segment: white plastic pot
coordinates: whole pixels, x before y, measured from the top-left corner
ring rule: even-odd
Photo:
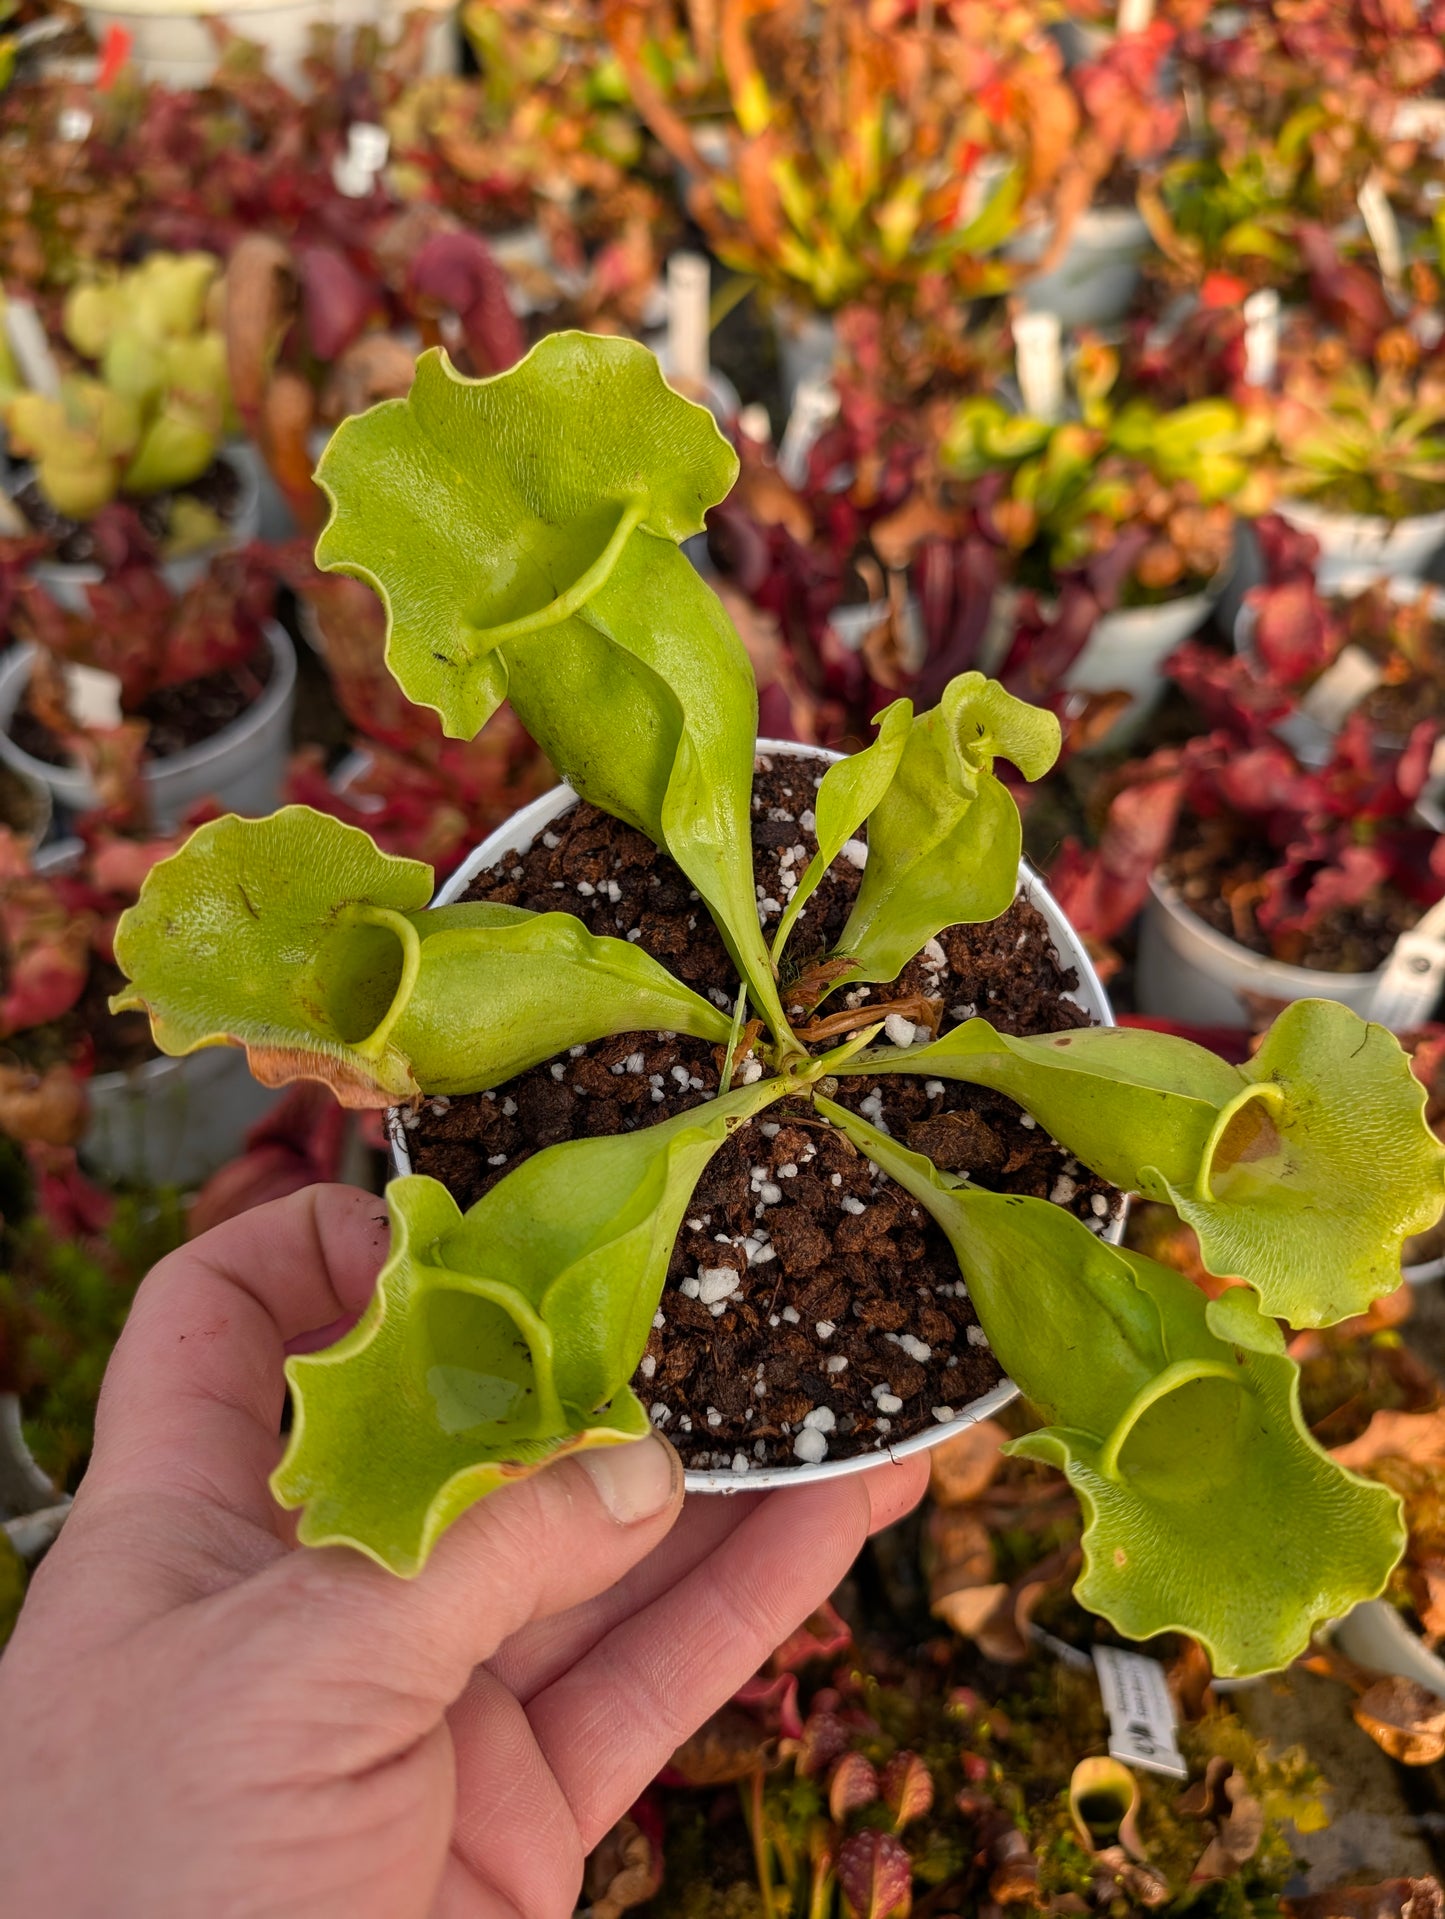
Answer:
[[[1111,325],[1125,318],[1138,288],[1143,261],[1150,244],[1147,226],[1135,207],[1089,209],[1078,219],[1063,257],[1052,270],[1020,283],[1019,292],[1027,312],[1055,314],[1063,325],[1071,327]],[[1043,257],[1053,239],[1053,225],[1041,225],[1016,236],[1005,249],[1006,258],[1025,267]]]
[[[202,577],[217,552],[245,545],[260,535],[262,506],[260,457],[249,444],[237,442],[225,447],[223,457],[235,470],[241,483],[236,509],[223,541],[199,551],[163,562],[158,570],[173,594],[182,594]],[[31,566],[32,574],[59,605],[83,613],[90,611],[85,587],[103,582],[104,572],[98,565],[40,561]]]
[[[800,386],[807,382],[829,381],[833,373],[837,355],[837,341],[835,323],[830,315],[813,311],[786,299],[778,299],[773,304],[772,311],[778,355],[781,395],[785,417],[791,413]]]
[[[1284,1005],[1306,997],[1334,999],[1368,1018],[1384,968],[1368,973],[1336,973],[1288,965],[1253,952],[1211,928],[1185,905],[1175,888],[1158,873],[1152,879],[1140,930],[1135,987],[1140,1013],[1186,1025],[1239,1027],[1248,1025],[1251,999]]]
[[[84,11],[92,32],[99,41],[113,25],[130,35],[130,58],[140,77],[178,89],[203,87],[210,81],[218,64],[219,48],[206,22],[219,19],[236,34],[265,48],[268,72],[296,92],[309,92],[304,70],[312,29],[320,25],[346,29],[386,23],[391,11],[384,0],[274,0],[85,0]]]
[[[993,1416],[1017,1397],[1017,1388],[1007,1378],[957,1412],[954,1418],[878,1451],[811,1464],[766,1467],[738,1475],[728,1470],[687,1471],[684,1482],[688,1491],[729,1494],[795,1486],[850,1474],[934,1448],[973,1424]],[[560,785],[523,808],[488,837],[448,878],[431,904],[444,907],[460,900],[477,874],[529,849],[539,834],[578,801],[570,786]],[[1085,949],[1039,876],[1021,859],[1019,871],[1019,888],[1044,918],[1060,958],[1078,972],[1079,986],[1074,998],[1100,1025],[1115,1025],[1112,1008]],[[830,764],[845,756],[829,749],[761,738],[757,744],[759,755],[794,757]],[[400,1108],[386,1114],[395,1174],[406,1177],[412,1169]],[[1121,1243],[1128,1201],[1118,1220],[1112,1223],[1105,1236],[1113,1244]]]
[[[1118,745],[1124,729],[1136,728],[1156,707],[1167,685],[1161,671],[1164,660],[1208,618],[1218,589],[1212,589],[1156,606],[1121,609],[1103,615],[1095,625],[1083,649],[1062,679],[1067,691],[1098,693],[1123,690],[1131,695],[1130,706],[1123,710],[1107,738]]]
[[[1419,577],[1445,541],[1445,511],[1394,521],[1380,517],[1333,512],[1309,502],[1285,500],[1276,509],[1289,524],[1314,536],[1321,546],[1316,579],[1323,590],[1334,590],[1346,575],[1364,573],[1377,577]]]
[[[143,775],[149,793],[153,826],[162,831],[172,829],[195,801],[213,796],[224,810],[255,815],[271,811],[280,801],[290,746],[290,724],[296,684],[296,657],[290,638],[276,622],[265,623],[273,664],[272,675],[260,697],[235,722],[202,743],[146,765]],[[93,809],[97,799],[87,774],[77,769],[37,760],[17,746],[7,731],[29,680],[34,649],[16,646],[0,658],[0,756],[15,772],[46,787],[57,803],[79,814]]]
[[[1331,758],[1338,733],[1351,708],[1339,709],[1324,682],[1330,678],[1328,672],[1305,696],[1298,707],[1271,728],[1306,768],[1323,766]],[[1397,576],[1385,582],[1389,597],[1399,605],[1412,605],[1424,595],[1429,597],[1435,620],[1445,620],[1445,589],[1413,576]],[[1232,630],[1236,652],[1256,666],[1259,662],[1254,642],[1258,616],[1253,605],[1241,605]],[[1352,599],[1380,580],[1378,574],[1366,571],[1342,573],[1328,589],[1331,595]]]
[[[281,1095],[252,1079],[244,1050],[218,1045],[181,1058],[162,1057],[126,1071],[95,1075],[86,1084],[90,1120],[79,1151],[83,1162],[107,1180],[154,1186],[195,1187],[244,1150],[245,1134],[271,1110]]]

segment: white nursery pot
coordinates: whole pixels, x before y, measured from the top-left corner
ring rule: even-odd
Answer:
[[[268,72],[296,92],[308,92],[303,68],[313,26],[346,28],[385,24],[391,9],[381,0],[275,0],[84,0],[84,14],[97,41],[113,26],[121,27],[130,37],[130,58],[139,76],[177,89],[205,87],[216,71],[220,49],[206,22],[216,18],[241,37],[264,47]]]
[[[216,553],[246,545],[260,535],[262,511],[261,463],[254,449],[247,443],[234,443],[224,447],[222,456],[235,470],[241,483],[236,510],[223,540],[198,551],[160,563],[159,573],[173,594],[179,596],[203,576]],[[91,610],[85,587],[103,582],[104,570],[96,565],[43,560],[32,564],[31,573],[59,605],[84,614]]]
[[[1155,709],[1167,685],[1161,671],[1164,660],[1208,618],[1216,594],[1212,589],[1156,606],[1121,609],[1104,614],[1094,627],[1084,647],[1062,680],[1067,691],[1098,693],[1121,690],[1130,693],[1131,701],[1109,732],[1110,743],[1118,744],[1122,729],[1135,727]]]
[[[195,1187],[244,1150],[245,1134],[275,1106],[281,1094],[254,1081],[243,1049],[217,1045],[180,1058],[162,1057],[125,1071],[95,1075],[85,1084],[90,1118],[79,1150],[83,1163],[108,1180],[158,1186]]]
[[[1338,734],[1347,712],[1326,721],[1310,710],[1310,693],[1302,703],[1270,729],[1287,746],[1305,768],[1324,766],[1332,756]],[[1397,576],[1386,581],[1388,596],[1399,605],[1412,605],[1424,595],[1430,597],[1434,619],[1445,622],[1445,589],[1413,576]],[[1246,603],[1240,607],[1233,629],[1235,651],[1254,665],[1259,665],[1255,644],[1257,610]],[[1328,588],[1329,594],[1354,599],[1381,579],[1377,572],[1343,572]],[[1428,815],[1433,784],[1421,797],[1420,811],[1438,831],[1442,827]]]
[[[1017,1397],[1017,1387],[1007,1378],[956,1413],[955,1417],[890,1446],[848,1458],[753,1469],[744,1474],[715,1469],[686,1471],[687,1491],[730,1494],[794,1486],[836,1478],[928,1451],[980,1421],[991,1417]],[[572,787],[560,785],[528,804],[497,829],[458,867],[438,891],[432,905],[440,907],[458,902],[478,874],[529,848],[548,825],[578,802]],[[1072,998],[1103,1027],[1116,1024],[1111,1006],[1086,950],[1039,876],[1021,859],[1018,887],[1044,918],[1059,958],[1078,972],[1079,986]],[[810,759],[828,765],[846,756],[826,748],[761,738],[756,744],[759,755]],[[400,1108],[391,1108],[386,1116],[395,1173],[406,1177],[412,1169]],[[1103,1235],[1112,1245],[1122,1242],[1128,1201]]]
[[[831,379],[837,356],[836,325],[831,315],[814,311],[787,299],[778,299],[773,304],[774,329],[778,353],[780,382],[784,417],[791,413],[800,386],[809,381],[826,381]]]
[[[146,764],[143,777],[149,792],[153,826],[163,832],[172,829],[196,800],[213,796],[225,810],[256,815],[271,811],[280,802],[290,747],[290,725],[296,685],[296,657],[290,638],[278,624],[269,620],[264,628],[274,664],[271,676],[259,699],[233,723],[198,745]],[[21,701],[31,670],[32,648],[15,646],[0,658],[0,756],[16,773],[47,788],[56,802],[78,814],[93,809],[97,800],[88,776],[80,770],[35,759],[10,738],[8,726]]]
[[[1158,873],[1150,881],[1150,896],[1141,923],[1135,982],[1139,1010],[1148,1016],[1190,1025],[1235,1027],[1249,1025],[1247,994],[1284,1005],[1305,998],[1326,998],[1340,1002],[1368,1019],[1384,968],[1368,973],[1339,973],[1293,966],[1259,955],[1218,933],[1186,906],[1175,888]]]
[[[1283,500],[1275,508],[1290,525],[1315,537],[1321,547],[1316,579],[1323,590],[1334,590],[1346,575],[1365,572],[1376,577],[1418,577],[1445,541],[1445,511],[1394,521],[1375,516],[1338,513],[1304,501]]]
[[[1028,312],[1054,314],[1067,328],[1115,324],[1126,316],[1137,290],[1150,241],[1147,226],[1135,207],[1089,209],[1077,221],[1062,260],[1049,272],[1023,280],[1017,289]],[[1043,257],[1053,238],[1052,224],[1036,227],[1013,238],[1005,249],[1006,258],[1025,266]]]

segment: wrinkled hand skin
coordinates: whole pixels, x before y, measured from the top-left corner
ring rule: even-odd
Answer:
[[[560,1464],[475,1506],[446,1534],[421,1577],[406,1583],[346,1549],[297,1550],[266,1486],[280,1451],[284,1350],[327,1344],[364,1304],[385,1251],[385,1211],[374,1197],[347,1187],[314,1186],[220,1226],[159,1265],[143,1286],[104,1383],[93,1462],[61,1538],[39,1570],[0,1672],[0,1883],[7,1912],[56,1919],[566,1919],[576,1905],[584,1857],[681,1742],[748,1677],[843,1576],[866,1534],[917,1503],[927,1472],[920,1460],[781,1494],[683,1500],[677,1458],[658,1438]]]

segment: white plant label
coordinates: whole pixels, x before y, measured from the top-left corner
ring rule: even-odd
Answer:
[[[1152,21],[1155,0],[1118,0],[1116,11],[1116,28],[1120,35],[1140,33],[1146,30]]]
[[[1379,664],[1360,645],[1350,644],[1343,648],[1333,663],[1316,681],[1300,701],[1300,709],[1329,732],[1338,731],[1351,711],[1380,684],[1384,676]]]
[[[1263,388],[1273,384],[1277,367],[1280,329],[1280,297],[1274,289],[1263,289],[1249,296],[1243,305],[1245,362],[1244,379],[1247,384]]]
[[[1060,320],[1053,312],[1018,314],[1013,323],[1017,378],[1026,413],[1039,420],[1055,421],[1062,411],[1064,395],[1064,372]]]
[[[49,398],[58,398],[60,393],[60,375],[41,320],[34,307],[24,300],[12,299],[5,301],[3,312],[5,331],[25,385],[33,391]]]
[[[386,164],[389,156],[389,135],[382,126],[367,122],[353,122],[348,129],[347,152],[336,159],[332,169],[333,181],[339,192],[348,197],[363,198],[370,192],[376,176]]]
[[[61,108],[57,116],[57,135],[62,142],[78,144],[85,141],[89,136],[93,126],[93,116],[86,107],[76,104],[69,104]]]
[[[831,383],[824,379],[809,379],[800,382],[779,450],[778,470],[789,485],[796,489],[802,486],[806,478],[808,456],[823,430],[836,418],[839,408],[839,398]]]
[[[704,255],[683,251],[670,256],[667,267],[667,355],[669,376],[675,381],[701,390],[707,387],[710,370],[709,334],[710,264]]]
[[[1092,1655],[1109,1724],[1109,1752],[1119,1762],[1178,1779],[1187,1778],[1188,1767],[1177,1745],[1177,1717],[1162,1666],[1153,1659],[1116,1648],[1095,1645]]]
[[[1372,174],[1361,189],[1358,198],[1358,205],[1371,242],[1376,252],[1382,276],[1388,282],[1399,280],[1405,259],[1397,220],[1380,179]]]
[[[828,623],[843,646],[851,652],[859,651],[869,634],[888,621],[890,608],[886,599],[836,607],[829,617]]]
[[[66,663],[63,668],[69,709],[76,720],[82,727],[93,729],[113,728],[122,724],[121,683],[119,676],[80,664]]]

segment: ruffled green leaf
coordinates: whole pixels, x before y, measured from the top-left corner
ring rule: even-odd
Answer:
[[[1426,1096],[1396,1038],[1331,1000],[1298,1001],[1279,1016],[1255,1058],[1238,1069],[1186,1040],[1140,1030],[1096,1028],[1015,1039],[977,1018],[923,1048],[879,1048],[840,1067],[839,1072],[922,1074],[988,1086],[1017,1100],[1070,1152],[1114,1185],[1172,1204],[1199,1235],[1205,1266],[1217,1276],[1241,1278],[1258,1291],[1264,1310],[1296,1327],[1324,1326],[1367,1309],[1371,1301],[1399,1284],[1402,1242],[1434,1225],[1445,1203],[1445,1150],[1425,1121]]]
[[[1298,1370],[1252,1293],[1237,1288],[1211,1303],[1180,1274],[1102,1241],[1060,1207],[959,1184],[853,1115],[820,1099],[817,1104],[865,1152],[934,1214],[955,1249],[974,1306],[998,1360],[1049,1424],[1007,1449],[1063,1468],[1085,1513],[1084,1564],[1075,1596],[1133,1639],[1176,1629],[1200,1639],[1220,1674],[1236,1676],[1278,1669],[1302,1652],[1316,1626],[1381,1593],[1405,1543],[1398,1496],[1341,1468],[1311,1439],[1300,1411]]]
[[[543,751],[583,797],[646,833],[681,865],[717,920],[759,1009],[777,1035],[787,1031],[756,912],[749,811],[757,717],[755,685],[745,652],[721,604],[675,544],[703,528],[705,509],[724,498],[737,472],[736,458],[707,413],[669,389],[648,349],[623,339],[562,332],[544,339],[518,366],[490,380],[464,380],[438,351],[423,355],[408,399],[383,403],[339,427],[317,470],[333,511],[316,549],[320,565],[368,581],[388,610],[387,663],[408,697],[437,711],[450,735],[471,738],[506,697]]]
[[[1007,758],[1029,779],[1039,778],[1057,758],[1061,733],[1056,716],[1018,700],[979,673],[966,673],[949,683],[938,706],[914,720],[890,786],[869,818],[868,864],[853,909],[836,950],[855,961],[848,982],[892,980],[935,934],[951,924],[987,921],[1007,910],[1015,894],[1022,832],[1015,803],[992,769],[996,756]]]
[[[882,800],[891,783],[908,740],[913,711],[911,700],[895,701],[877,716],[878,737],[866,748],[830,765],[817,789],[813,808],[818,849],[802,876],[784,912],[771,951],[776,963],[796,922],[834,860]]]
[[[732,1130],[791,1089],[780,1079],[760,1082],[679,1117],[634,1133],[559,1145],[534,1155],[463,1215],[438,1181],[410,1176],[388,1186],[393,1245],[371,1302],[357,1326],[331,1349],[287,1360],[294,1416],[287,1450],[271,1481],[281,1505],[305,1509],[297,1533],[304,1544],[350,1544],[404,1577],[419,1572],[440,1534],[476,1500],[567,1452],[642,1436],[648,1418],[627,1384],[642,1356],[679,1228],[701,1171]]]
[[[1198,1235],[1205,1266],[1215,1275],[1244,1277],[1257,1291],[1264,1311],[1297,1327],[1325,1326],[1366,1310],[1372,1301],[1399,1286],[1403,1241],[1435,1224],[1445,1203],[1445,1149],[1425,1121],[1426,1093],[1394,1035],[1332,1000],[1298,1000],[1278,1017],[1255,1056],[1238,1070],[1243,1085],[1233,1101],[1221,1109],[1193,1180],[1172,1180],[1147,1168],[1139,1190],[1170,1202]]]
[[[364,833],[308,808],[290,807],[265,820],[226,816],[199,829],[178,853],[155,867],[117,929],[116,956],[131,984],[111,1005],[148,1011],[158,1046],[174,1055],[225,1042],[245,1047],[252,1073],[267,1086],[304,1078],[322,1080],[346,1106],[379,1106],[418,1095],[482,1091],[573,1045],[627,1031],[663,1028],[720,1043],[729,1035],[728,1018],[629,942],[593,935],[574,917],[474,902],[426,911],[433,884],[429,866],[380,853]]]

